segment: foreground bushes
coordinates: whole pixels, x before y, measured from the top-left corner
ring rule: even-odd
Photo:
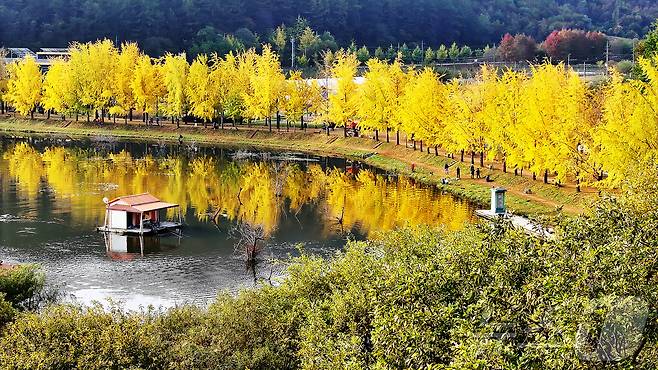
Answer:
[[[9,302],[16,308],[24,308],[28,309],[33,308],[37,305],[36,299],[42,291],[43,293],[45,277],[36,265],[22,265],[12,269],[0,270],[0,292],[5,293],[5,300]]]
[[[40,271],[38,267],[34,265],[24,265],[11,269],[0,269],[0,328],[13,319],[19,310],[34,309],[44,302],[44,275]]]
[[[104,310],[100,307],[53,306],[40,313],[24,313],[5,328],[0,339],[0,368],[46,369],[91,368],[257,369],[464,368],[478,369],[491,368],[598,368],[607,365],[623,368],[655,368],[658,364],[658,343],[655,302],[658,297],[658,200],[658,196],[643,195],[640,202],[607,200],[589,216],[559,221],[559,238],[545,243],[507,229],[504,225],[473,227],[452,234],[418,227],[385,234],[369,242],[350,242],[345,252],[328,261],[306,256],[293,261],[288,270],[288,277],[278,286],[243,292],[236,297],[222,295],[206,310],[183,306],[164,312],[125,313],[118,309]]]

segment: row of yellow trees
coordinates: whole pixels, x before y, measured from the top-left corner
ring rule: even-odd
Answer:
[[[484,166],[485,158],[501,161],[504,172],[511,168],[516,172],[528,170],[535,175],[554,176],[557,182],[572,181],[616,188],[626,178],[642,171],[643,167],[652,164],[658,154],[658,55],[651,60],[640,58],[639,65],[648,77],[646,81],[636,80],[627,81],[613,71],[610,80],[600,84],[589,84],[571,69],[561,65],[542,64],[532,67],[531,73],[499,70],[485,66],[477,78],[471,81],[455,80],[446,83],[431,69],[405,71],[399,60],[390,64],[374,59],[368,61],[362,85],[353,80],[359,64],[355,56],[338,53],[330,74],[336,79],[336,90],[330,95],[326,119],[346,127],[352,120],[358,120],[361,128],[376,133],[386,131],[387,141],[391,130],[397,133],[396,141],[399,145],[399,133],[404,131],[423,151],[423,143],[428,153],[432,148],[438,155],[438,148],[460,155],[463,162],[465,153],[471,156],[471,163],[475,164],[475,156],[479,155],[479,165]]]
[[[642,166],[648,156],[653,156],[658,145],[658,76],[657,59],[639,61],[648,81],[626,81],[616,74],[603,85],[593,87],[564,65],[537,65],[530,73],[495,70],[486,66],[475,80],[444,82],[432,69],[406,70],[398,60],[390,64],[376,59],[368,61],[362,84],[355,80],[359,63],[355,55],[338,51],[326,65],[329,93],[325,95],[317,83],[303,80],[300,72],[290,72],[287,80],[281,68],[278,56],[266,45],[260,55],[252,51],[223,57],[199,55],[190,65],[184,55],[168,55],[157,60],[144,55],[135,44],[123,44],[119,50],[108,40],[94,43],[72,45],[70,60],[56,60],[43,77],[36,62],[29,57],[10,66],[3,99],[23,114],[29,114],[38,106],[61,113],[98,111],[112,115],[127,116],[135,109],[176,118],[190,113],[206,122],[224,122],[224,118],[264,119],[272,128],[272,117],[283,113],[290,122],[299,122],[307,112],[344,128],[357,121],[360,128],[373,132],[378,140],[379,132],[396,132],[398,144],[403,131],[422,150],[438,149],[470,156],[474,164],[476,154],[482,167],[486,158],[502,161],[503,168],[555,176],[560,183],[568,180],[614,186]]]
[[[239,55],[228,54],[224,57],[200,55],[190,65],[184,54],[174,55],[168,54],[161,58],[155,59],[143,54],[135,43],[124,43],[119,50],[111,41],[106,40],[92,43],[72,45],[70,58],[66,60],[60,59],[54,61],[44,76],[35,60],[29,56],[7,67],[8,71],[5,92],[1,98],[23,115],[32,114],[38,107],[63,114],[101,112],[101,119],[107,115],[129,117],[135,108],[149,115],[160,114],[174,119],[190,114],[206,122],[219,120],[223,124],[225,116],[234,120],[241,118],[265,119],[271,124],[270,118],[277,112],[284,112],[289,122],[298,122],[304,113],[313,113],[313,108],[320,106],[320,90],[318,86],[305,83],[300,72],[291,72],[287,81],[282,71],[278,57],[267,45],[260,55],[251,50]]]

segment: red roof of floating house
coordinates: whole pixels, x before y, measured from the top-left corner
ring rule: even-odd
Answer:
[[[110,210],[126,211],[127,212],[140,213],[152,211],[177,207],[180,205],[164,202],[153,196],[149,193],[125,196],[116,198],[108,202],[107,208]]]

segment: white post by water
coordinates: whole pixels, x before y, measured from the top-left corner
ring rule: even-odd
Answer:
[[[505,198],[506,189],[502,188],[491,188],[491,213],[495,215],[506,215]]]

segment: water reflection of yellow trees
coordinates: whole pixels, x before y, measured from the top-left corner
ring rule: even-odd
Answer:
[[[20,143],[14,147],[12,151],[3,155],[3,158],[7,161],[8,173],[21,185],[18,189],[20,195],[30,200],[36,199],[40,189],[41,179],[44,172],[43,162],[40,153],[26,143]]]
[[[430,188],[418,186],[411,180],[406,178],[388,179],[380,175],[376,175],[370,171],[360,171],[355,179],[351,176],[335,170],[328,175],[328,186],[330,190],[327,199],[328,208],[331,216],[345,228],[350,229],[356,226],[363,232],[367,233],[380,230],[390,230],[400,226],[425,224],[430,225],[444,225],[449,229],[460,229],[472,216],[471,211],[464,205],[457,202],[451,197],[440,197]]]
[[[323,213],[319,219],[326,233],[341,229],[346,230],[357,229],[367,234],[373,231],[388,230],[407,224],[443,225],[451,229],[459,228],[472,217],[468,207],[448,197],[437,196],[435,189],[420,186],[405,178],[391,179],[363,169],[355,177],[336,169],[326,172],[318,165],[311,164],[304,169],[297,164],[260,162],[235,162],[201,156],[188,160],[185,156],[161,158],[149,156],[134,158],[126,151],[100,158],[90,151],[57,147],[47,148],[42,154],[27,143],[19,143],[6,150],[0,163],[0,178],[4,172],[3,165],[17,185],[19,197],[33,201],[43,180],[49,185],[60,210],[69,210],[73,218],[81,222],[96,223],[103,217],[102,196],[110,197],[147,191],[167,201],[179,203],[185,212],[192,207],[198,220],[209,221],[213,212],[218,211],[230,220],[262,225],[267,235],[275,231],[285,211],[297,215],[306,204]]]

